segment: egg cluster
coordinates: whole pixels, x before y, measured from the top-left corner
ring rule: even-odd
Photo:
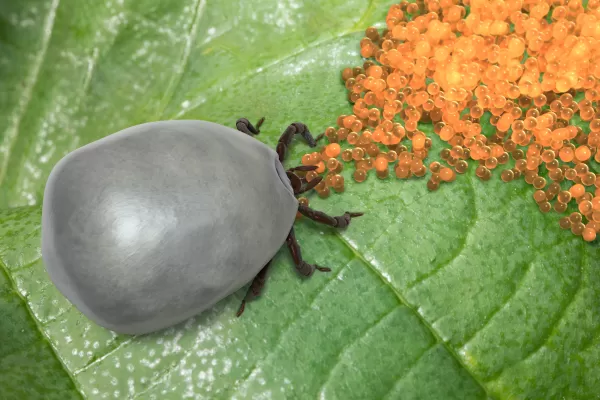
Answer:
[[[392,168],[397,178],[423,177],[430,171],[427,187],[435,191],[443,182],[452,182],[475,162],[475,175],[482,180],[490,180],[495,169],[504,183],[521,178],[534,187],[533,197],[542,212],[572,213],[560,219],[559,225],[588,241],[593,241],[600,230],[600,177],[589,168],[592,163],[600,162],[600,110],[596,109],[600,96],[600,12],[600,0],[589,0],[584,8],[580,0],[475,0],[459,2],[455,0],[431,0],[412,3],[404,1],[389,8],[384,31],[369,27],[360,43],[361,55],[367,59],[361,67],[343,69],[342,74],[353,114],[338,116],[335,127],[328,127],[325,133],[329,143],[318,151],[304,155],[301,162],[305,165],[316,165],[318,169],[306,175],[308,182],[323,173],[326,178],[315,187],[321,197],[344,190],[344,179],[340,173],[346,163],[354,164],[353,178],[357,182],[364,182],[373,169],[377,178],[386,179]],[[448,145],[439,153],[440,159],[425,165],[433,142],[422,129],[425,123],[433,126],[432,133]]]

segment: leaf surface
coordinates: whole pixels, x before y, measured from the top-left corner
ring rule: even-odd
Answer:
[[[316,134],[334,123],[338,115],[351,112],[339,76],[341,68],[361,64],[357,45],[366,27],[383,21],[391,1],[299,1],[111,0],[104,2],[69,0],[0,2],[0,186],[0,302],[0,398],[264,399],[305,398],[344,399],[532,399],[551,398],[590,399],[600,394],[600,287],[598,243],[588,244],[558,228],[556,214],[541,215],[532,199],[532,190],[524,182],[478,181],[472,171],[430,194],[423,180],[380,180],[371,175],[362,185],[352,182],[350,167],[344,171],[348,190],[323,201],[311,194],[311,206],[337,215],[349,210],[367,212],[342,233],[301,219],[296,228],[305,259],[333,269],[304,280],[297,275],[285,248],[278,254],[263,297],[251,303],[241,319],[233,317],[245,290],[227,298],[210,311],[166,331],[139,337],[117,335],[92,324],[67,302],[49,281],[40,257],[40,207],[45,181],[54,163],[73,149],[131,125],[161,119],[205,119],[232,126],[238,117],[267,117],[259,139],[273,146],[289,122],[304,121]],[[297,165],[308,147],[299,140],[294,142],[286,165]]]

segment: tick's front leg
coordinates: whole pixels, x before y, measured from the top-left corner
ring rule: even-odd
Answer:
[[[289,125],[281,136],[279,140],[277,145],[276,150],[278,154],[280,162],[284,163],[283,162],[285,158],[287,149],[291,143],[292,139],[295,134],[299,134],[306,140],[310,147],[315,147],[317,143],[324,135],[322,134],[315,138],[314,138],[306,125],[300,122],[296,122]]]
[[[262,117],[257,123],[255,127],[250,123],[248,119],[244,118],[241,118],[236,121],[236,129],[250,136],[257,135],[260,133],[260,127],[266,118]]]
[[[306,206],[300,204],[298,208],[299,212],[310,219],[315,221],[321,223],[334,227],[341,229],[346,228],[350,223],[352,218],[355,218],[363,215],[363,213],[357,212],[347,212],[340,216],[336,216],[332,217],[320,211],[314,210]]]
[[[311,190],[319,184],[323,179],[323,177],[319,176],[309,182],[298,190],[294,192],[295,196],[306,192]]]
[[[295,235],[294,229],[292,228],[286,240],[286,243],[289,249],[296,267],[296,270],[302,275],[307,276],[311,276],[314,272],[315,269],[323,272],[327,272],[331,271],[331,268],[321,267],[317,265],[309,264],[302,259],[301,250],[296,238]]]
[[[316,170],[319,167],[315,166],[297,166],[299,167],[294,167],[287,170],[287,174],[292,184],[295,196],[301,194],[311,190],[321,182],[323,178],[322,176],[318,176],[309,182],[307,182],[305,178],[300,178],[294,173],[297,171],[307,172]]]
[[[257,275],[256,275],[247,291],[247,292],[236,314],[237,317],[241,316],[245,309],[245,306],[247,302],[259,296],[264,288],[267,277],[268,270],[273,260],[270,260]]]

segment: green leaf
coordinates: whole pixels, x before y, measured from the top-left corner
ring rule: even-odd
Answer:
[[[45,399],[76,399],[81,397],[76,390],[76,383],[70,379],[68,373],[55,355],[40,323],[27,307],[26,302],[29,293],[14,281],[4,266],[4,262],[10,262],[13,267],[10,272],[15,272],[17,266],[27,269],[31,260],[39,260],[39,221],[41,214],[38,209],[19,208],[0,211],[1,234],[4,242],[0,247],[0,316],[0,386],[0,399],[29,399],[38,398],[42,392]]]
[[[136,123],[169,118],[204,119],[232,126],[238,117],[267,118],[259,139],[273,146],[288,123],[302,120],[316,133],[335,123],[337,115],[351,112],[339,77],[341,68],[361,64],[357,46],[364,29],[374,23],[382,24],[391,1],[300,1],[110,0],[103,2],[25,0],[0,4],[0,181],[0,273],[0,399],[133,398],[137,399],[228,398],[421,399],[590,399],[600,394],[600,252],[598,243],[588,244],[558,228],[556,213],[541,214],[532,199],[532,189],[523,182],[479,181],[471,171],[430,194],[423,180],[380,180],[371,175],[363,184],[352,183],[350,167],[344,171],[348,190],[323,201],[311,194],[311,206],[329,212],[366,211],[342,233],[301,219],[296,230],[306,259],[333,269],[301,280],[284,248],[278,255],[263,296],[250,304],[241,319],[233,317],[245,290],[222,301],[214,309],[166,331],[138,337],[120,336],[92,324],[67,302],[49,281],[40,257],[40,207],[45,181],[53,165],[71,150]],[[309,147],[297,140],[286,164],[295,166]]]

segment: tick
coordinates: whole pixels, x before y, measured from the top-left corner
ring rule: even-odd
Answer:
[[[282,165],[294,135],[301,135],[312,148],[320,138],[314,138],[305,124],[296,122],[288,126],[280,137],[275,151],[253,137],[259,134],[263,118],[254,126],[246,119],[239,119],[236,124],[237,130],[206,121],[185,120],[152,122],[131,127],[84,146],[68,154],[55,165],[48,179],[44,194],[42,217],[42,255],[50,278],[62,294],[87,317],[98,324],[119,333],[144,334],[169,327],[200,313],[251,282],[237,315],[241,315],[248,300],[260,295],[273,257],[284,243],[290,250],[297,272],[304,276],[331,269],[305,262],[292,227],[298,212],[315,221],[337,228],[346,228],[352,219],[363,214],[350,212],[333,217],[299,204],[295,196],[312,189],[322,180],[321,176],[308,182],[299,173],[314,170],[316,166],[300,166],[286,170]]]

